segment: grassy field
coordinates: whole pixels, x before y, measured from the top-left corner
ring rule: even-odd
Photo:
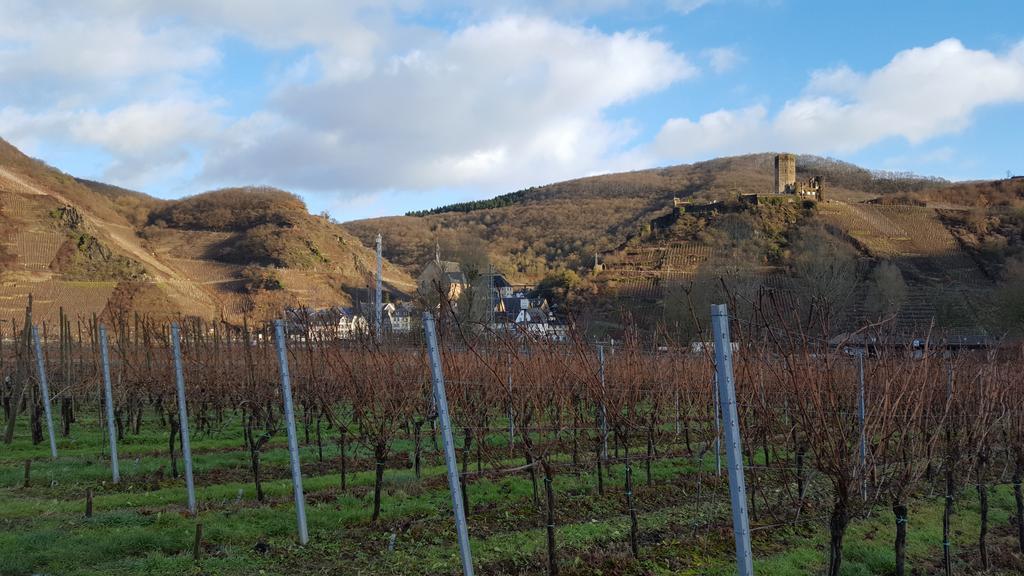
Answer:
[[[138,436],[127,433],[119,446],[122,482],[113,486],[105,446],[105,431],[93,420],[81,418],[69,437],[58,439],[59,459],[50,461],[46,444],[32,445],[23,426],[14,444],[0,450],[0,574],[151,574],[455,574],[460,572],[443,461],[427,435],[422,479],[412,471],[412,444],[407,438],[396,441],[386,472],[381,520],[371,524],[373,475],[369,450],[350,445],[348,489],[340,490],[338,446],[324,443],[322,463],[315,442],[301,446],[311,543],[298,547],[284,433],[276,435],[262,456],[267,502],[257,503],[240,425],[231,418],[215,433],[193,433],[194,465],[200,511],[196,520],[186,514],[184,480],[170,477],[166,431],[149,415]],[[562,574],[734,574],[728,490],[724,479],[715,476],[713,457],[664,456],[651,466],[652,482],[648,485],[641,463],[634,466],[640,533],[640,558],[633,559],[628,543],[629,519],[622,486],[623,466],[613,466],[602,497],[589,463],[555,477],[558,555]],[[475,565],[479,574],[539,574],[547,571],[543,508],[534,504],[529,473],[488,474],[490,465],[519,466],[523,460],[509,457],[504,438],[495,438],[483,474],[469,480],[470,526]],[[821,574],[825,565],[827,507],[809,506],[802,522],[777,526],[768,513],[753,521],[755,569],[760,575]],[[870,516],[856,519],[846,536],[844,575],[888,574],[894,571],[892,514],[881,504]],[[940,570],[942,500],[936,493],[921,495],[911,504],[908,559],[912,573],[931,574]],[[992,495],[990,547],[996,574],[1021,573],[1024,563],[1015,548],[1011,487],[999,486]],[[972,489],[957,502],[953,544],[960,574],[974,573],[978,515]],[[196,521],[205,527],[200,560],[192,558]],[[84,517],[86,489],[95,492],[93,517]],[[29,487],[24,487],[24,461],[32,459]]]

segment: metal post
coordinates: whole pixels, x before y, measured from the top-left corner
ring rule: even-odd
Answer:
[[[116,432],[110,372],[110,367],[106,329],[104,325],[100,324],[98,328],[100,343],[100,347],[106,409],[107,425],[109,438],[112,475],[112,480],[114,484],[119,483],[120,477],[116,442],[117,438]]]
[[[515,428],[513,402],[513,389],[512,364],[511,355],[509,354],[507,361],[508,372],[507,377],[507,383],[509,398],[508,414],[509,424],[509,444],[510,448],[514,447]]]
[[[466,519],[458,473],[454,443],[452,435],[445,389],[444,378],[437,341],[434,318],[428,310],[423,313],[423,322],[428,352],[438,417],[440,423],[449,483],[455,517],[457,534],[464,576],[473,576],[474,573]]]
[[[274,320],[276,344],[279,362],[286,427],[297,517],[299,541],[300,545],[305,545],[309,541],[305,510],[298,442],[296,433],[286,346],[284,324],[282,320]]]
[[[722,413],[724,418],[729,478],[738,571],[739,576],[753,576],[753,571],[749,523],[740,433],[733,375],[733,363],[727,306],[723,304],[711,305],[711,317],[715,347],[716,369],[718,376],[718,387],[723,400]]]
[[[714,441],[715,451],[716,473],[720,477],[722,473],[721,458],[721,404],[719,387],[720,385],[720,379],[717,370],[714,376],[713,398],[714,408],[715,439]]]
[[[45,363],[37,327],[33,324],[31,329],[37,363],[40,390],[43,402],[45,417],[48,430],[51,455],[53,459],[57,459],[57,453],[54,428],[53,425],[51,407]]]
[[[953,503],[955,496],[953,490],[951,465],[953,464],[951,456],[948,452],[944,465],[946,476],[946,490],[943,520],[943,560],[944,574],[948,576],[952,575],[952,565],[950,531],[950,522],[953,511]],[[952,398],[953,388],[953,360],[952,353],[948,348],[944,355],[947,360],[946,399],[947,416]],[[950,419],[946,419],[945,426],[945,437],[947,445],[947,451],[951,450],[952,435]]]
[[[865,421],[866,417],[865,400],[864,357],[864,350],[860,350],[857,354],[858,374],[858,411],[860,442],[860,466],[862,481],[861,483],[862,499],[867,500],[866,446],[866,430]]]
[[[172,338],[172,344],[177,392],[177,397],[182,454],[184,463],[189,512],[194,516],[196,515],[196,503],[188,420],[180,343],[180,331],[179,326],[176,322],[171,324]]]
[[[599,372],[602,395],[602,400],[598,408],[599,412],[598,415],[602,438],[601,456],[603,462],[608,460],[608,434],[607,413],[603,398],[606,387],[605,354],[603,345],[598,345]]]
[[[376,237],[376,274],[375,297],[375,328],[378,341],[382,338],[383,330],[383,313],[382,290],[382,236],[379,232]]]

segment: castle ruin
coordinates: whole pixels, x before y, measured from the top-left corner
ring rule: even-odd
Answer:
[[[824,190],[824,182],[822,176],[813,176],[804,182],[797,183],[796,174],[796,155],[789,153],[783,153],[775,155],[774,162],[774,185],[772,193],[778,195],[782,194],[813,198],[820,201]]]
[[[792,194],[796,193],[796,156],[793,154],[785,153],[776,155],[774,159],[774,186],[773,193],[778,194]]]
[[[677,217],[680,213],[701,214],[740,210],[744,206],[766,203],[785,203],[799,201],[822,201],[825,190],[825,182],[822,176],[812,176],[803,181],[797,182],[797,155],[790,153],[781,153],[774,156],[774,184],[770,193],[766,194],[757,192],[741,193],[737,196],[738,204],[720,200],[693,204],[690,200],[677,197],[673,197],[673,212]]]

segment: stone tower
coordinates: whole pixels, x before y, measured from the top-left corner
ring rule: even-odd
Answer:
[[[778,194],[792,194],[796,192],[796,155],[785,153],[776,155],[774,160],[775,174],[773,193]]]

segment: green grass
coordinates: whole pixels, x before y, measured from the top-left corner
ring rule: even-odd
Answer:
[[[87,417],[59,442],[60,458],[50,461],[45,443],[33,446],[22,434],[0,453],[0,575],[55,574],[145,574],[149,575],[342,573],[351,574],[454,574],[460,571],[443,461],[424,430],[425,459],[422,480],[417,480],[410,466],[386,470],[381,521],[371,524],[373,470],[362,469],[349,473],[347,491],[341,492],[336,467],[316,468],[317,446],[302,446],[311,541],[305,548],[295,545],[295,516],[283,434],[279,432],[261,458],[265,467],[276,475],[263,483],[269,502],[257,504],[239,424],[231,418],[215,433],[193,435],[200,512],[197,520],[186,515],[183,481],[167,477],[166,433],[149,418],[139,435],[128,434],[119,447],[122,483],[111,485],[105,431]],[[642,464],[634,465],[641,543],[640,559],[633,559],[628,546],[629,524],[622,488],[623,466],[614,466],[606,478],[607,495],[598,497],[593,469],[555,476],[558,555],[563,574],[733,574],[734,570],[727,485],[714,476],[714,457],[708,453],[700,463],[690,458],[663,459],[652,464],[653,485],[647,485]],[[475,479],[469,482],[470,526],[475,565],[481,574],[543,574],[546,560],[546,537],[542,510],[533,506],[533,489],[527,472]],[[801,524],[754,531],[755,568],[759,574],[788,575],[821,573],[826,562],[827,509],[812,505]],[[843,575],[852,576],[894,572],[892,512],[879,507],[869,517],[855,519],[846,535]],[[910,567],[929,573],[940,556],[942,501],[936,497],[912,501],[907,549]],[[953,540],[960,574],[970,573],[978,526],[977,499],[969,491],[957,504]],[[1014,503],[1010,489],[1001,485],[991,496],[992,552],[1001,567],[1013,546],[997,528],[1009,526]],[[204,524],[204,558],[198,564],[191,558],[196,521]],[[413,447],[409,438],[396,440],[393,451],[404,464]],[[83,518],[85,490],[94,490],[94,517]],[[30,488],[22,487],[24,459],[33,459]],[[509,467],[523,464],[503,450],[496,465]],[[324,447],[325,460],[338,457],[334,436]],[[371,452],[352,443],[349,458],[368,458]],[[581,457],[589,463],[591,445],[583,443]],[[506,439],[495,435],[488,445],[503,446]],[[558,454],[553,461],[568,465],[569,454]],[[700,495],[695,491],[694,475],[703,477]],[[767,516],[753,525],[772,524]]]

